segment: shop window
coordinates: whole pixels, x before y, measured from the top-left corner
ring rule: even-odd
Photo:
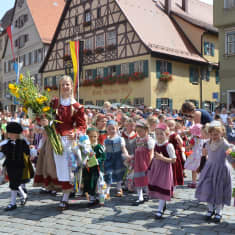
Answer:
[[[99,106],[103,106],[104,104],[104,100],[96,100],[96,105]]]
[[[144,105],[144,98],[140,97],[142,98],[134,98],[134,105]]]

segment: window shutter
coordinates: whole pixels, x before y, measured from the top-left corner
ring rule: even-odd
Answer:
[[[97,75],[97,69],[93,69],[92,72],[92,78],[95,79],[96,79]]]
[[[116,74],[118,77],[121,73],[121,65],[116,65]]]
[[[173,109],[173,100],[171,99],[169,99],[169,106],[171,113]]]
[[[161,70],[160,72],[161,65],[161,61],[156,61],[156,78],[158,78],[158,80],[161,76]]]
[[[48,78],[45,78],[44,81],[44,88],[46,88],[48,83]]]
[[[211,44],[211,56],[214,56],[215,52],[214,53],[215,47],[213,43],[211,43]]]
[[[156,103],[156,108],[160,109],[161,107],[161,98],[157,98]]]
[[[108,68],[106,66],[104,69],[104,77],[107,77],[108,75]]]
[[[129,73],[131,76],[134,72],[134,63],[129,63]]]
[[[145,77],[148,77],[148,60],[145,60],[143,64],[143,72]]]
[[[57,86],[56,81],[56,76],[53,77],[52,85],[53,83],[53,87],[56,87]]]
[[[169,72],[169,74],[172,74],[172,63],[169,63],[168,61],[167,66],[167,72]]]
[[[204,55],[207,55],[207,42],[204,42]]]
[[[219,72],[220,71],[216,70],[216,83],[217,85],[220,81],[219,76]]]
[[[194,68],[190,67],[190,83],[193,83],[194,81]]]
[[[199,103],[196,99],[195,101],[195,104],[196,108],[199,108]]]
[[[210,79],[210,71],[207,70],[206,75],[206,81],[209,81]]]

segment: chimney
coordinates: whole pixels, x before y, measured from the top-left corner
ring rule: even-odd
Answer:
[[[165,0],[165,10],[168,15],[170,15],[170,12],[171,14],[172,8],[173,0]]]
[[[182,8],[187,14],[189,11],[189,0],[182,0]]]

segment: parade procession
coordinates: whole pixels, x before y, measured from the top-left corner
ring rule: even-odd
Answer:
[[[101,235],[112,234],[187,234],[218,235],[235,234],[235,23],[235,0],[29,0],[8,0],[0,4],[0,228],[0,234],[96,234]]]

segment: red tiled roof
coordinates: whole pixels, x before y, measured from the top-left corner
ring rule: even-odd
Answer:
[[[63,0],[27,0],[28,6],[39,34],[41,38],[44,43],[51,43],[54,34],[60,19],[63,10],[65,5],[65,1]]]
[[[199,55],[192,45],[186,38],[182,32],[174,23],[170,17],[166,14],[162,5],[160,1],[157,5],[153,0],[145,0],[143,5],[143,2],[138,0],[116,0],[116,1],[133,27],[146,46],[150,48],[154,52],[166,54],[200,62],[207,62],[204,58]]]

